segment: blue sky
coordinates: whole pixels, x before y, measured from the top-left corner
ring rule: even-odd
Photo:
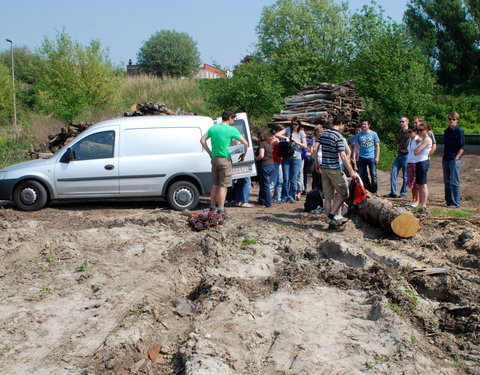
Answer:
[[[258,24],[263,7],[274,4],[276,0],[143,0],[137,1],[115,0],[9,0],[0,6],[0,51],[11,48],[4,38],[9,38],[18,46],[28,46],[32,51],[40,46],[44,37],[53,40],[56,34],[64,28],[72,39],[86,45],[93,39],[100,40],[102,46],[109,49],[109,55],[114,65],[125,65],[130,58],[135,62],[139,48],[155,32],[166,29],[187,33],[196,41],[203,63],[216,63],[224,67],[232,68],[246,55],[253,51],[257,37],[255,29]],[[378,0],[377,3],[383,7],[386,15],[398,22],[402,19],[407,0]],[[369,0],[349,0],[349,7],[352,12],[371,2]]]

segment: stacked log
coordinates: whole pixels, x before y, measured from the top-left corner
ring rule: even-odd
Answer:
[[[273,126],[276,124],[288,125],[294,117],[300,120],[304,126],[314,126],[318,124],[325,124],[331,122],[334,116],[340,114],[344,115],[347,119],[349,123],[356,123],[360,121],[360,117],[364,109],[364,105],[360,97],[356,96],[354,82],[350,80],[338,84],[328,83],[320,83],[303,86],[300,92],[296,95],[285,98],[285,107],[280,114],[274,116],[268,126]]]

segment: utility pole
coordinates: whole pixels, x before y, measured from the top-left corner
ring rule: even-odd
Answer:
[[[15,83],[14,62],[13,43],[11,39],[6,38],[6,41],[10,43],[11,45],[11,54],[12,74],[13,94],[13,107],[14,111],[13,118],[13,128],[15,136],[16,138],[18,135],[17,121],[16,106],[16,102]]]

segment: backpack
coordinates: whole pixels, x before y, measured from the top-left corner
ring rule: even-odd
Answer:
[[[199,231],[211,228],[212,227],[220,225],[224,223],[224,218],[216,212],[210,211],[201,211],[194,213],[190,214],[187,219],[188,224],[192,227],[193,230]]]
[[[323,200],[322,195],[319,190],[316,188],[307,193],[306,195],[306,199],[304,204],[304,208],[306,212],[310,212],[318,208],[319,207],[323,207]]]
[[[360,177],[350,180],[349,190],[349,194],[348,205],[356,209],[360,209],[365,207],[367,199],[368,193]]]
[[[282,141],[278,143],[277,155],[283,158],[291,158],[294,154],[295,149],[294,146],[293,142],[289,141]]]

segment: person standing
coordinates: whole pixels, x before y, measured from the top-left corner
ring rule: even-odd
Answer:
[[[301,128],[301,121],[294,118],[291,122],[291,126],[275,134],[275,136],[294,143],[294,153],[292,157],[288,158],[282,158],[283,182],[282,194],[281,199],[282,203],[287,202],[295,203],[296,197],[299,173],[302,163],[301,153],[303,148],[307,148],[306,141],[306,134]]]
[[[418,134],[422,138],[422,142],[417,147],[414,151],[414,154],[417,158],[416,165],[416,182],[418,190],[418,196],[419,204],[417,208],[417,213],[426,213],[426,206],[428,199],[428,194],[427,177],[430,164],[429,156],[433,143],[431,138],[428,134],[428,126],[424,123],[420,123],[417,128]]]
[[[380,154],[380,149],[379,138],[376,132],[371,130],[371,124],[369,120],[362,120],[362,130],[356,135],[354,143],[354,153],[358,168],[359,174],[365,186],[371,193],[376,194],[377,192],[377,166],[379,162]],[[367,168],[368,168],[370,176],[370,180],[368,175]]]
[[[259,203],[269,208],[272,204],[271,186],[272,176],[274,175],[275,171],[272,148],[269,142],[268,142],[266,133],[263,131],[259,131],[258,136],[259,144],[258,153],[255,159],[260,162],[260,180]]]
[[[281,192],[283,184],[283,174],[281,166],[282,164],[282,157],[278,156],[277,152],[280,140],[273,135],[270,139],[269,142],[272,147],[272,153],[274,164],[274,173],[272,177],[272,181],[270,187],[273,193],[272,202],[280,203],[281,199]],[[274,134],[285,129],[282,125],[278,124],[272,129]]]
[[[391,185],[391,189],[389,194],[385,195],[385,197],[396,198],[398,197],[397,192],[397,180],[400,169],[402,172],[402,186],[400,192],[400,196],[406,197],[407,193],[407,172],[406,174],[408,153],[407,145],[409,141],[409,132],[408,134],[409,121],[408,117],[404,116],[400,120],[400,129],[397,135],[397,155],[395,160],[392,166],[390,179]]]
[[[231,110],[225,110],[222,115],[222,122],[214,125],[201,137],[200,142],[202,146],[212,159],[212,174],[213,184],[210,196],[210,211],[215,211],[224,216],[224,205],[228,187],[232,186],[232,161],[229,147],[232,140],[236,139],[244,145],[244,151],[239,158],[240,162],[244,160],[248,147],[248,142],[237,129],[232,126],[236,118],[236,113]],[[207,139],[211,139],[212,148],[211,151],[207,143]]]
[[[339,131],[346,123],[345,117],[339,114],[333,118],[333,123],[329,129],[325,130],[321,133],[318,141],[321,148],[322,159],[319,165],[316,157],[314,161],[318,172],[321,167],[322,175],[322,182],[325,201],[325,211],[328,216],[328,223],[336,227],[340,226],[344,221],[343,215],[336,215],[341,208],[344,202],[348,199],[349,193],[347,180],[345,174],[341,171],[340,159],[351,178],[357,178],[358,174],[353,169],[345,152],[345,141]],[[337,196],[334,195],[337,191]]]
[[[444,130],[444,153],[442,161],[444,185],[445,185],[445,200],[448,207],[460,208],[460,173],[461,157],[464,153],[465,143],[464,131],[458,126],[459,116],[458,112],[451,112],[448,117],[449,123],[449,127]]]

